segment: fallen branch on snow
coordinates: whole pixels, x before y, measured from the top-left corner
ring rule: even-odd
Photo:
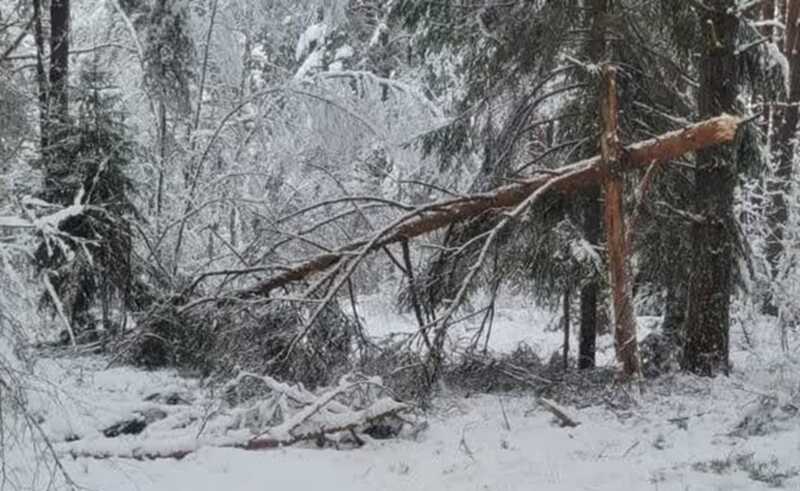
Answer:
[[[565,409],[549,399],[543,398],[539,398],[538,401],[541,406],[555,416],[559,421],[562,427],[577,427],[580,423],[570,416],[567,413]]]
[[[357,434],[386,421],[402,420],[401,415],[411,410],[411,406],[383,396],[373,396],[369,389],[378,389],[377,394],[384,392],[379,379],[353,376],[344,376],[337,385],[320,394],[315,394],[302,387],[282,383],[270,377],[243,372],[225,386],[230,388],[246,380],[260,381],[269,391],[267,399],[273,401],[267,405],[278,411],[295,411],[278,424],[270,425],[253,436],[253,428],[248,429],[240,428],[230,431],[228,425],[223,425],[220,435],[210,429],[207,436],[200,436],[207,423],[202,423],[201,430],[192,436],[193,428],[186,428],[183,435],[179,437],[113,439],[109,438],[73,442],[59,445],[59,454],[73,457],[101,459],[114,458],[124,458],[141,460],[164,459],[180,459],[203,447],[234,448],[245,450],[263,450],[293,445],[302,442],[323,442],[337,435],[351,435],[358,446],[364,442]],[[246,408],[236,408],[229,419],[239,422],[251,408],[261,411],[262,407],[256,405]]]

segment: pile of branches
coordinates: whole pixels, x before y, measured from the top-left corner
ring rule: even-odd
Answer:
[[[184,405],[186,414],[173,413],[169,418],[160,422],[158,431],[152,430],[124,440],[104,438],[66,442],[57,446],[59,454],[72,457],[154,459],[169,458],[180,459],[202,447],[210,446],[251,450],[264,450],[299,444],[309,444],[321,447],[350,448],[360,447],[371,439],[384,439],[398,436],[405,425],[414,425],[410,417],[413,407],[395,400],[377,377],[367,377],[354,373],[345,374],[336,384],[312,391],[299,384],[282,383],[273,377],[242,371],[222,386],[222,399],[216,408],[204,415],[193,414],[197,405]]]
[[[314,327],[302,340],[297,337],[304,324],[305,312],[300,305],[286,301],[264,301],[256,302],[207,303],[193,308],[186,308],[177,301],[160,302],[140,320],[138,329],[117,341],[118,345],[111,347],[111,351],[120,354],[118,360],[149,368],[174,367],[192,370],[204,376],[212,375],[226,376],[240,369],[269,374],[284,380],[298,381],[311,388],[328,385],[352,368],[352,350],[355,325],[341,310],[337,302],[329,303],[318,317]],[[286,356],[291,346],[291,356]]]

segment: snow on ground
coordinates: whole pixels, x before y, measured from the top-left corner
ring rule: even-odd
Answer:
[[[453,392],[443,394],[425,417],[429,427],[414,437],[369,442],[358,450],[287,448],[257,451],[204,447],[180,460],[152,460],[72,458],[65,450],[83,442],[102,442],[101,429],[135,412],[154,408],[172,411],[167,419],[147,428],[141,435],[118,437],[113,445],[141,445],[169,434],[169,425],[208,414],[212,397],[197,380],[171,371],[144,372],[128,367],[106,368],[107,361],[96,357],[49,359],[38,362],[37,374],[50,383],[31,399],[32,406],[63,458],[64,467],[81,486],[98,491],[260,491],[268,489],[295,490],[565,490],[760,490],[776,486],[800,491],[800,353],[781,354],[774,329],[764,324],[747,332],[756,347],[745,346],[740,329],[732,333],[733,374],[711,380],[681,374],[648,383],[632,408],[591,407],[566,409],[582,424],[574,428],[560,428],[531,394],[482,395],[469,397]],[[543,329],[552,323],[553,315],[519,304],[499,306],[491,348],[506,351],[522,340],[546,356],[560,346],[561,334]],[[412,319],[389,312],[379,299],[361,302],[361,312],[374,334],[413,328]],[[143,400],[154,392],[189,394],[192,405],[167,407]],[[600,344],[611,345],[607,335]]]
[[[541,358],[546,362],[555,351],[560,351],[563,343],[563,332],[561,328],[560,313],[555,313],[521,297],[501,295],[498,299],[488,347],[494,353],[507,353],[513,351],[521,342],[530,347]],[[417,331],[417,323],[412,313],[399,313],[394,306],[393,300],[379,295],[362,297],[358,303],[358,312],[364,319],[365,327],[369,335],[379,338],[395,333],[412,333]],[[464,347],[469,344],[479,328],[483,317],[482,314],[470,318],[467,322],[455,324],[449,331],[451,347]],[[611,366],[614,362],[613,339],[609,336],[603,336],[598,339],[597,350],[597,366]],[[642,339],[658,324],[657,319],[649,317],[641,317],[639,334]],[[577,325],[573,324],[571,346],[577,346]],[[474,303],[480,306],[488,304],[487,299],[479,299]],[[462,316],[467,317],[471,313],[466,313]]]

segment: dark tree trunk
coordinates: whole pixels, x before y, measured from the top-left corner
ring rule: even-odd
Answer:
[[[584,285],[580,290],[581,316],[580,321],[578,366],[581,370],[595,367],[595,358],[597,327],[598,294],[599,286],[596,280],[592,280]],[[588,21],[590,29],[588,52],[591,61],[598,64],[607,58],[606,22],[611,9],[611,0],[591,0]],[[587,191],[588,200],[583,211],[583,231],[585,240],[593,246],[599,246],[602,232],[602,223],[603,217],[600,201],[601,197],[600,186]]]
[[[779,276],[779,263],[784,250],[784,228],[787,222],[789,213],[787,199],[790,192],[793,175],[793,160],[795,151],[798,120],[798,109],[797,105],[800,101],[800,30],[797,24],[800,19],[800,0],[789,0],[786,5],[786,27],[783,47],[783,51],[789,62],[789,91],[783,104],[779,104],[773,108],[773,125],[772,156],[777,165],[774,176],[768,187],[770,199],[768,218],[769,235],[767,242],[767,258],[771,268],[771,276],[774,282]],[[777,314],[777,306],[770,300],[766,309],[768,313]]]
[[[762,0],[761,9],[761,19],[765,21],[775,21],[775,9],[776,5],[775,0]],[[765,24],[760,29],[763,36],[771,40],[773,39],[774,31],[774,26],[769,24]]]
[[[775,93],[774,89],[771,84],[762,84],[761,87],[756,88],[756,94],[759,98],[759,102],[763,105],[763,115],[759,122],[763,136],[762,142],[766,148],[770,148],[773,137],[772,131],[777,125],[775,106],[775,102],[778,97]],[[762,24],[759,30],[762,35],[770,42],[778,42],[779,37],[773,24],[776,20],[776,0],[763,0],[761,5],[760,14],[760,20]],[[761,204],[761,196],[752,198],[758,201],[757,204]]]
[[[50,9],[51,32],[50,45],[50,67],[49,72],[51,116],[61,122],[66,122],[68,111],[69,39],[70,27],[70,5],[69,0],[51,0]]]
[[[569,368],[570,332],[570,311],[571,295],[570,288],[566,287],[564,292],[562,309],[563,308],[564,335],[563,350],[563,368],[566,372]]]
[[[698,152],[695,179],[695,205],[700,221],[693,224],[692,236],[693,244],[692,270],[690,279],[687,327],[687,338],[682,361],[683,368],[701,375],[714,375],[719,371],[728,372],[730,305],[735,247],[735,225],[733,211],[733,202],[736,179],[735,148],[731,145],[703,149]],[[736,44],[739,21],[735,13],[736,0],[716,0],[705,4],[711,8],[703,12],[701,20],[705,35],[700,71],[699,108],[702,117],[735,112],[737,92],[737,75]]]
[[[69,0],[50,0],[50,35],[49,70],[44,101],[45,111],[42,122],[42,154],[44,177],[45,178],[43,196],[48,201],[67,205],[74,199],[75,188],[65,185],[66,179],[74,170],[69,163],[57,157],[56,152],[69,118],[68,92],[68,81],[69,65],[68,61],[70,18],[70,7]],[[43,60],[40,68],[39,77],[44,78]],[[44,34],[41,33],[41,44],[44,45]]]
[[[670,280],[671,284],[666,288],[665,311],[662,327],[662,332],[669,342],[672,349],[681,350],[684,344],[685,332],[685,325],[687,310],[687,290],[684,278],[674,278]]]
[[[167,154],[167,110],[163,95],[161,95],[158,104],[159,127],[158,128],[159,162],[156,191],[156,201],[155,205],[156,211],[156,228],[160,234],[161,226],[161,218],[163,206],[164,182],[164,174],[166,166]]]
[[[49,145],[49,135],[48,80],[44,60],[46,56],[45,49],[45,38],[43,26],[42,0],[33,0],[33,21],[34,37],[36,48],[36,76],[38,92],[38,99],[40,115],[40,144],[42,152],[46,151]]]
[[[593,280],[581,287],[580,296],[580,319],[578,365],[578,369],[589,369],[595,367],[597,324],[598,290],[598,283]],[[601,212],[599,187],[593,187],[587,191],[588,201],[584,209],[584,215],[583,230],[586,241],[593,245],[597,245],[600,239],[602,214]]]

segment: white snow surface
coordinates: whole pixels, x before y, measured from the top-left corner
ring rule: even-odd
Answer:
[[[316,42],[317,43],[321,42],[327,34],[328,29],[327,25],[323,23],[310,25],[299,39],[295,51],[295,58],[298,62],[308,52],[311,45]]]
[[[189,421],[209,415],[213,398],[198,380],[172,371],[143,371],[129,367],[106,368],[108,360],[97,357],[42,359],[35,369],[42,390],[31,392],[30,403],[72,478],[87,489],[101,491],[191,491],[336,490],[682,490],[746,490],[775,489],[763,480],[779,475],[783,489],[800,489],[800,409],[792,415],[790,409],[800,407],[800,338],[792,338],[793,353],[781,353],[774,328],[765,323],[747,329],[753,348],[744,344],[741,328],[732,332],[732,375],[710,379],[680,374],[646,384],[633,409],[603,407],[565,408],[581,425],[562,429],[529,392],[470,396],[445,388],[430,411],[421,414],[428,424],[424,432],[388,440],[369,440],[364,447],[354,450],[319,449],[303,446],[254,451],[226,448],[179,430]],[[491,349],[505,352],[524,341],[545,357],[560,346],[562,333],[548,329],[555,315],[517,301],[498,305]],[[390,311],[377,297],[361,301],[361,312],[374,334],[414,328],[410,318]],[[154,408],[168,412],[167,418],[151,425],[140,435],[104,438],[100,430],[137,412]],[[101,456],[129,449],[188,447],[197,450],[182,459],[137,460],[128,458],[90,458],[70,456],[78,449]],[[738,435],[733,431],[748,414],[754,419],[767,400],[789,409],[762,435]],[[144,400],[148,395],[173,391],[188,395],[189,405],[167,406]],[[3,465],[27,468],[11,454]],[[601,363],[613,363],[611,349],[602,353]],[[654,319],[641,319],[640,325],[655,325]],[[610,346],[610,338],[603,336],[599,345]],[[468,339],[470,331],[463,327],[461,336]],[[460,336],[457,332],[451,342],[458,344]],[[81,437],[67,444],[67,437]]]

